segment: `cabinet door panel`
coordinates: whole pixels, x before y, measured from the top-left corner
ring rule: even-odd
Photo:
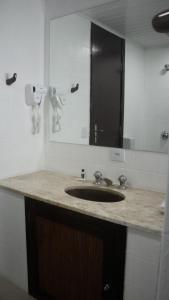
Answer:
[[[102,300],[102,291],[103,281],[102,277],[103,271],[103,244],[102,240],[92,235],[59,223],[51,221],[41,217],[37,217],[36,222],[38,253],[39,286],[41,290],[55,298],[61,300]]]

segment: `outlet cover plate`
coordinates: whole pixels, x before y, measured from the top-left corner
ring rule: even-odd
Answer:
[[[125,162],[125,150],[123,149],[117,149],[113,148],[112,151],[111,155],[111,159],[112,161]]]

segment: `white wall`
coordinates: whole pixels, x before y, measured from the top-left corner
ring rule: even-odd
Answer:
[[[84,0],[46,0],[46,12],[47,18],[53,18],[76,12],[80,10],[86,9],[94,6],[111,2],[115,1],[117,0]]]
[[[60,93],[62,100],[64,104],[59,108],[59,112],[54,111],[51,104],[50,107],[50,137],[51,141],[64,142],[80,144],[89,144],[89,116],[90,106],[89,102],[90,96],[90,31],[91,25],[90,21],[76,14],[53,20],[50,25],[50,86],[55,87],[57,96]],[[60,131],[55,132],[53,123],[55,122],[54,117],[58,112],[61,118],[60,121]],[[74,93],[70,92],[72,85],[76,85],[78,83],[80,88]],[[53,96],[52,101],[57,100]]]
[[[47,169],[63,171],[70,174],[79,175],[81,168],[85,168],[90,179],[97,168],[103,171],[104,175],[109,177],[116,181],[118,176],[122,173],[128,176],[129,183],[133,186],[166,192],[167,178],[167,171],[168,156],[163,154],[143,152],[126,151],[126,159],[125,163],[111,162],[111,149],[106,148],[75,145],[49,142],[48,123],[48,103],[46,102],[45,110],[46,114],[46,144],[45,153],[46,167]],[[71,5],[68,5],[68,1],[57,1],[51,0],[46,2],[46,44],[45,51],[46,49],[45,62],[46,71],[45,80],[47,84],[49,80],[49,20],[56,17],[77,11],[86,7],[82,6],[82,2],[83,2],[83,5],[96,5],[100,2],[96,0],[92,2],[90,1],[86,2],[82,1],[71,0]]]
[[[137,230],[129,228],[127,234],[126,264],[125,273],[125,279],[124,300],[155,300],[156,298],[157,287],[159,267],[161,237],[155,234],[144,232]],[[164,298],[161,300],[166,300],[169,298]]]
[[[32,136],[31,131],[31,110],[25,105],[24,90],[25,83],[43,83],[44,55],[44,3],[40,0],[14,0],[2,0],[0,12],[0,41],[1,45],[0,66],[0,176],[1,178],[21,173],[29,172],[43,167],[43,127],[39,136]],[[15,72],[19,75],[15,84],[9,87],[5,85],[5,74]]]
[[[124,138],[129,138],[132,142],[131,149],[146,149],[144,141],[144,124],[143,122],[145,110],[146,109],[145,104],[146,100],[145,99],[145,53],[144,49],[136,44],[126,41],[125,56],[125,101],[124,112],[125,110],[124,119]]]
[[[132,149],[141,149],[149,151],[154,151],[168,153],[168,140],[161,140],[161,133],[165,130],[169,133],[169,122],[168,118],[169,104],[169,90],[168,86],[169,78],[169,72],[164,72],[164,66],[169,60],[169,47],[157,47],[145,49],[139,46],[126,42],[126,50],[125,83],[125,104],[124,127],[124,136],[132,139],[133,142]]]
[[[57,170],[62,172],[79,176],[82,168],[85,168],[89,179],[94,179],[93,175],[95,170],[101,170],[103,174],[111,179],[116,182],[119,175],[124,174],[127,176],[129,184],[134,187],[139,187],[152,190],[158,191],[162,191],[166,192],[167,180],[167,172],[168,156],[166,155],[148,152],[126,151],[126,158],[125,162],[115,162],[111,161],[111,149],[102,147],[94,147],[87,146],[66,144],[60,143],[54,143],[46,142],[46,168],[52,170],[56,171]]]
[[[169,284],[168,286],[169,278],[169,185],[168,183],[168,188],[166,205],[165,220],[164,229],[162,237],[161,257],[159,274],[157,298],[155,299],[160,300],[168,299],[169,297]],[[169,178],[169,173],[168,175],[168,180]]]
[[[160,151],[168,152],[168,141],[163,141],[161,138],[161,133],[165,130],[169,133],[169,115],[168,117],[169,109],[169,72],[164,72],[164,65],[169,63],[169,47],[159,47],[157,48],[150,48],[145,50],[145,88],[146,96],[145,94],[146,104],[145,115],[143,121],[146,125],[145,124],[146,129],[144,133],[145,139],[145,144],[148,149],[156,149]]]
[[[27,265],[26,242],[25,215],[24,196],[17,193],[12,192],[0,189],[0,275],[6,278],[17,286],[26,291],[28,290],[28,282]]]

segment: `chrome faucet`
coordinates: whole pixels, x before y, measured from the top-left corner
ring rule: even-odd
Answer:
[[[126,182],[127,184],[127,177],[125,175],[121,175],[121,177],[120,175],[118,179],[120,184],[120,189],[121,189],[125,190],[127,187]]]
[[[100,171],[96,171],[94,174],[95,179],[95,183],[96,185],[100,185],[102,181],[103,177],[102,173]]]
[[[105,184],[107,186],[112,186],[113,184],[113,182],[108,178],[103,178],[103,176],[101,172],[100,171],[96,171],[94,174],[95,180],[95,184],[98,185],[103,185]]]

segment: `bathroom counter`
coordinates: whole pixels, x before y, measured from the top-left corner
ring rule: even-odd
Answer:
[[[108,203],[93,202],[72,197],[65,193],[65,188],[73,186],[86,186],[93,185],[92,182],[86,181],[81,181],[79,178],[49,171],[41,171],[33,173],[5,179],[0,181],[0,187],[20,193],[25,196],[54,205],[101,219],[114,223],[125,225],[129,227],[147,231],[154,233],[160,234],[163,228],[164,216],[160,212],[160,205],[165,198],[165,194],[157,192],[129,188],[124,191],[111,187],[111,189],[117,190],[125,195],[125,200],[120,202]]]

